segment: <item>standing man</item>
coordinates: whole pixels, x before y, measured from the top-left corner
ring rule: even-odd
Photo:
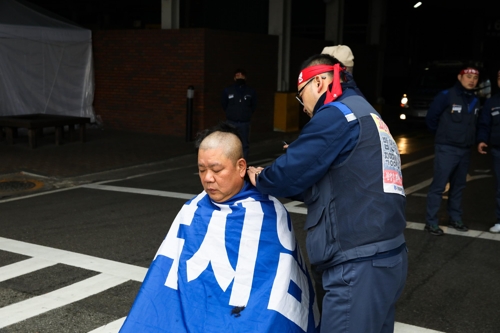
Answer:
[[[493,158],[493,163],[496,180],[496,223],[488,230],[493,233],[500,233],[500,92],[499,92],[487,100],[480,114],[478,124],[478,132],[477,136],[478,146],[478,152],[482,154],[487,154],[486,148],[489,147]],[[497,74],[497,83],[500,89],[500,70]]]
[[[255,110],[257,105],[257,98],[255,90],[250,87],[246,84],[246,71],[243,69],[236,69],[234,75],[234,84],[224,89],[221,103],[226,115],[226,119],[229,123],[237,128],[243,144],[244,158],[248,161],[251,117]]]
[[[308,212],[305,225],[307,232],[306,245],[311,264],[322,273],[322,281],[325,292],[322,307],[321,332],[394,332],[395,304],[404,287],[407,273],[407,251],[403,232],[406,226],[405,213],[406,200],[402,180],[400,157],[397,146],[381,117],[366,100],[357,94],[353,82],[345,80],[345,73],[338,60],[328,55],[322,54],[312,56],[304,62],[298,81],[297,98],[311,119],[303,128],[297,139],[289,145],[287,152],[275,160],[273,164],[265,168],[248,167],[250,179],[262,193],[283,197],[301,198],[308,207]]]
[[[477,115],[480,105],[474,89],[478,83],[479,71],[476,67],[467,67],[462,69],[458,75],[458,82],[452,87],[439,93],[430,105],[426,118],[426,123],[429,129],[435,136],[434,176],[427,197],[426,224],[425,228],[431,235],[442,236],[444,231],[438,225],[438,213],[441,203],[443,193],[448,182],[450,183],[447,208],[449,219],[448,226],[464,232],[468,231],[468,227],[462,221],[462,210],[461,205],[463,188],[465,188],[467,172],[470,162],[470,148],[475,144],[475,132]]]

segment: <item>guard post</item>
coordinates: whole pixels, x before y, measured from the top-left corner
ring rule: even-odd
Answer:
[[[186,142],[187,142],[191,141],[192,137],[192,128],[193,108],[194,90],[194,86],[190,85],[187,90],[187,100],[186,121]]]

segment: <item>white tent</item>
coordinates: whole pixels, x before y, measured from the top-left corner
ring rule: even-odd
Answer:
[[[0,116],[5,116],[31,114],[50,114],[89,117],[93,123],[95,119],[92,105],[94,96],[94,87],[91,31],[71,23],[22,0],[0,0]]]

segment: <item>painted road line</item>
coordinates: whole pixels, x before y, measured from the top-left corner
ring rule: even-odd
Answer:
[[[395,322],[394,333],[443,333],[445,332],[437,331],[420,327],[401,323],[397,322]]]
[[[500,233],[493,234],[488,231],[470,230],[466,232],[462,232],[450,227],[440,225],[439,227],[443,230],[445,234],[459,236],[475,238],[490,240],[496,241],[500,241]],[[425,223],[415,222],[407,222],[407,229],[419,230],[424,231]]]
[[[112,186],[91,184],[84,186],[96,189],[134,193],[140,194],[159,195],[166,197],[185,199],[191,199],[195,195],[172,192],[149,190],[145,190]],[[500,235],[492,234],[486,231],[478,231],[470,230],[467,232],[460,232],[453,229],[446,232],[448,234],[470,237],[475,237],[483,239],[496,240],[500,240]],[[291,213],[295,213],[305,215],[307,214],[307,207],[298,207],[298,205],[302,205],[304,203],[297,201],[292,201],[283,205]],[[424,225],[423,223],[407,222],[407,229],[423,230]],[[483,175],[477,175],[479,176],[468,177],[468,179],[473,180],[488,177]],[[440,227],[444,230],[448,227]]]
[[[23,260],[6,266],[0,267],[0,282],[5,281],[18,276],[26,274],[45,268],[58,264],[53,261],[49,261],[39,258],[28,258],[30,259]]]
[[[296,207],[299,205],[304,203],[302,202],[297,201],[294,201],[284,204],[285,207],[289,213],[294,213],[306,215],[307,213],[307,208],[305,207]]]
[[[434,178],[431,178],[426,180],[415,185],[409,187],[405,187],[405,195],[409,195],[417,191],[430,185],[433,179]],[[468,182],[480,179],[493,177],[491,176],[493,175],[477,175],[473,176],[467,175],[466,180],[466,182]],[[449,189],[449,182],[446,186],[445,191],[442,193],[446,193]],[[417,196],[426,196],[426,193],[425,195],[419,194],[414,194]]]
[[[428,179],[415,185],[409,187],[405,187],[405,195],[409,195],[430,185],[432,181],[432,178]]]
[[[123,317],[98,328],[87,333],[117,333],[120,329],[124,322],[126,318],[127,317]]]
[[[60,189],[52,190],[45,192],[36,193],[13,198],[0,200],[0,203],[8,202],[13,201],[35,197],[59,192],[71,190],[75,188],[78,188],[78,186],[74,187],[72,187]]]
[[[76,185],[76,186],[58,189],[27,195],[6,199],[0,200],[0,204],[1,203],[20,200],[39,196],[46,195],[59,192],[71,190],[80,188],[87,185]],[[163,170],[140,174],[119,179],[114,179],[97,182],[91,184],[102,184],[121,181],[128,180],[136,178],[143,177],[166,172],[174,171],[186,168],[186,165],[181,167],[171,168]],[[97,173],[95,174],[107,173],[111,171],[105,171]],[[136,168],[141,166],[135,166],[130,168]],[[194,163],[192,166],[195,167]],[[127,169],[129,168],[124,168]]]
[[[126,187],[115,186],[95,184],[87,184],[80,187],[86,188],[102,190],[120,192],[126,193],[141,194],[157,196],[173,198],[189,200],[196,196],[195,194],[190,194],[175,192],[164,191],[143,189]]]
[[[401,169],[404,169],[413,166],[431,159],[434,158],[435,155],[431,155],[411,162],[405,164],[401,166]]]
[[[48,247],[0,237],[0,249],[5,251],[45,260],[50,262],[59,263],[94,271],[117,277],[142,282],[148,269],[141,267],[132,265],[72,252]]]
[[[59,289],[51,292],[0,308],[0,329],[16,323],[55,309],[75,302],[99,293],[128,281],[128,279],[121,278],[105,274],[100,274],[90,278]]]

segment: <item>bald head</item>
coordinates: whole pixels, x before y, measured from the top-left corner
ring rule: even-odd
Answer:
[[[243,156],[243,151],[241,141],[237,135],[229,132],[214,131],[204,137],[201,141],[198,147],[198,166],[200,179],[205,191],[214,202],[223,202],[228,200],[238,193],[243,187],[245,183],[244,178],[246,174],[246,162]]]
[[[216,149],[222,149],[224,155],[234,163],[235,163],[241,158],[243,158],[243,152],[241,140],[234,133],[216,131],[210,134],[203,139],[200,144],[199,147],[200,150]]]

